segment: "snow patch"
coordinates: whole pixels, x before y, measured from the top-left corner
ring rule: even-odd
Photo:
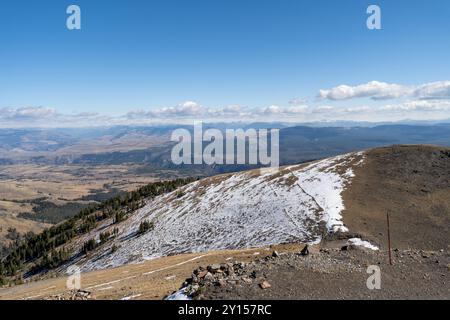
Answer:
[[[178,291],[172,294],[165,298],[165,300],[191,300],[191,298],[190,297],[186,295],[186,288],[183,288]]]
[[[376,246],[367,241],[365,241],[359,238],[352,238],[348,240],[347,243],[349,245],[361,246],[375,251],[379,250],[380,249]]]
[[[137,295],[133,295],[121,298],[120,300],[131,300],[138,297],[142,296],[142,294],[135,294]]]

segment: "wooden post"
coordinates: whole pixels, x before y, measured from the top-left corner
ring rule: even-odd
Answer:
[[[391,241],[390,232],[390,228],[389,213],[387,213],[387,225],[388,241],[388,247],[389,261],[390,265],[393,265],[392,261],[391,248]]]

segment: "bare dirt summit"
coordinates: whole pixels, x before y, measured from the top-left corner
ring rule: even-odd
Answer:
[[[350,231],[368,238],[382,248],[387,248],[386,221],[386,213],[390,214],[391,235],[393,246],[402,249],[415,249],[432,250],[449,249],[450,231],[450,149],[442,147],[426,146],[393,146],[366,151],[364,165],[354,168],[355,176],[352,181],[351,187],[346,189],[342,194],[346,208],[343,212],[344,222]]]

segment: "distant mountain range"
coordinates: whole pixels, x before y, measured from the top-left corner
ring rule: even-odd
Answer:
[[[162,126],[140,127],[119,126],[107,128],[53,129],[0,129],[0,164],[32,163],[37,164],[67,164],[98,165],[131,163],[149,166],[149,170],[162,168],[183,169],[183,166],[174,166],[170,160],[170,153],[174,143],[169,140],[172,131],[181,127],[192,131],[192,126],[166,125]],[[280,164],[293,164],[369,148],[397,144],[428,144],[444,146],[450,146],[450,124],[445,123],[428,125],[407,125],[403,124],[370,126],[335,126],[331,127],[311,126],[288,126],[282,123],[224,124],[205,124],[203,129],[216,128],[220,130],[242,128],[275,128],[280,129]],[[217,166],[213,168],[206,166],[196,166],[201,171],[217,173],[253,168],[249,166]]]

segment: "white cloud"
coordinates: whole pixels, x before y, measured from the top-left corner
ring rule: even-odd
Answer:
[[[182,103],[179,106],[182,108],[190,109],[194,109],[199,107],[199,104],[193,101],[186,101]]]
[[[5,127],[48,126],[56,127],[57,126],[66,126],[81,125],[96,124],[100,123],[105,124],[114,121],[114,117],[102,115],[94,112],[87,112],[63,114],[58,112],[53,108],[38,106],[40,107],[5,108],[0,108],[0,126]]]
[[[326,105],[322,105],[314,108],[312,110],[313,113],[325,113],[332,112],[335,108],[334,106]]]
[[[224,113],[238,114],[242,112],[243,110],[243,108],[239,105],[230,105],[223,108],[223,110]]]
[[[249,113],[255,116],[279,115],[282,116],[293,116],[306,113],[309,109],[309,107],[305,105],[294,106],[288,107],[283,107],[275,105],[271,105],[271,106],[261,108],[257,108],[251,109]]]
[[[51,108],[44,107],[38,106],[40,107],[24,107],[15,109],[13,108],[4,108],[0,109],[0,119],[18,120],[41,119],[50,117],[55,115],[56,111]]]
[[[206,108],[194,102],[189,102],[187,103],[183,103],[175,107],[167,107],[149,110],[149,111],[138,110],[129,112],[126,114],[126,118],[132,120],[148,118],[149,119],[169,119],[192,118],[196,119],[217,118],[222,118],[226,119],[231,118],[236,120],[236,117],[266,117],[269,115],[275,115],[286,116],[304,113],[308,110],[308,106],[303,105],[287,107],[282,107],[275,105],[271,105],[267,107],[255,108],[244,107],[239,105],[229,105],[224,107],[214,108]]]
[[[204,108],[197,103],[193,101],[187,101],[175,107],[166,107],[150,111],[150,115],[152,115],[156,117],[161,116],[159,117],[174,116],[194,116],[203,114],[205,112]]]
[[[153,109],[148,111],[140,110],[136,110],[128,112],[125,116],[129,119],[157,118],[174,118],[190,116],[199,116],[205,113],[207,111],[202,106],[197,103],[193,101],[187,101],[173,107],[165,107]]]
[[[320,99],[339,100],[346,100],[356,98],[370,98],[374,100],[379,100],[399,98],[409,95],[413,92],[413,89],[407,86],[386,83],[384,82],[372,81],[368,83],[355,86],[342,85],[326,90],[320,90],[318,96]]]
[[[373,108],[372,108],[368,106],[358,106],[354,107],[349,107],[344,109],[344,112],[349,113],[357,113],[373,111]]]
[[[193,101],[184,102],[172,107],[164,107],[153,109],[131,111],[123,115],[106,115],[93,112],[71,113],[59,113],[52,108],[44,107],[6,108],[0,108],[0,127],[77,127],[99,125],[144,125],[154,123],[189,123],[194,120],[198,120],[214,122],[219,121],[227,122],[236,121],[260,121],[264,122],[281,121],[302,122],[344,120],[383,121],[410,119],[428,120],[433,119],[449,119],[450,99],[443,99],[447,89],[446,83],[434,83],[421,86],[413,93],[414,99],[389,104],[345,105],[341,103],[312,106],[302,105],[296,106],[292,105],[286,106],[272,105],[255,108],[238,105],[230,105],[222,107],[205,107]],[[431,99],[433,95],[440,98]]]
[[[356,86],[342,85],[329,89],[319,91],[318,97],[322,99],[335,100],[347,100],[357,98],[369,98],[373,100],[380,100],[395,99],[405,97],[412,97],[420,99],[450,99],[450,81],[441,81],[414,86],[409,86],[397,84],[393,84],[376,81],[372,81],[365,84],[358,85]]]
[[[265,114],[278,114],[282,113],[282,108],[276,105],[272,105],[264,108],[260,111],[256,109],[255,108],[255,113],[258,114],[262,113]]]
[[[415,96],[420,99],[450,99],[450,81],[441,81],[437,82],[429,83],[419,86],[414,92]]]
[[[380,110],[385,111],[445,111],[450,110],[450,101],[440,100],[414,100],[398,104],[392,104],[380,107]]]
[[[289,104],[293,106],[297,106],[306,105],[308,101],[306,98],[294,98],[289,101]]]

